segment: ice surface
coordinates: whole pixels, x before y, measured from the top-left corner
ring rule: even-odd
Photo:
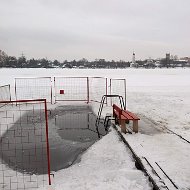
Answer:
[[[139,126],[140,131],[139,134],[125,135],[126,139],[130,143],[141,158],[147,157],[163,179],[166,178],[155,164],[156,161],[172,179],[180,189],[190,189],[190,167],[189,163],[190,157],[190,145],[175,135],[168,132],[167,128],[182,136],[190,141],[190,69],[116,69],[118,70],[100,69],[85,70],[77,69],[0,69],[0,85],[12,84],[12,92],[14,92],[13,86],[15,77],[46,76],[100,76],[112,78],[127,78],[127,108],[133,112],[137,113],[141,120]],[[53,190],[62,189],[151,189],[146,177],[139,171],[135,169],[134,164],[128,153],[116,136],[113,130],[111,133],[95,144],[82,156],[80,164],[73,165],[72,167],[56,172],[52,187],[44,187],[44,189],[49,189]],[[97,110],[98,106],[93,108]]]

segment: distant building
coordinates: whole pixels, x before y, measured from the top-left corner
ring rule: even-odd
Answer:
[[[170,53],[166,53],[166,60],[170,60]]]
[[[182,57],[184,58],[180,58],[179,61],[183,67],[184,66],[190,67],[190,57]]]
[[[130,67],[138,67],[138,63],[136,63],[135,54],[133,51],[132,62],[130,65]]]
[[[170,53],[166,53],[166,57],[165,61],[164,66],[168,67],[166,68],[170,67],[171,62],[171,58]]]
[[[184,57],[179,59],[182,61],[185,61],[189,63],[190,63],[190,57]]]
[[[155,63],[156,68],[157,67],[161,67],[162,65],[160,60],[156,60]]]
[[[156,67],[155,60],[154,60],[150,58],[148,59],[147,59],[145,64],[144,65],[145,68],[155,68]]]

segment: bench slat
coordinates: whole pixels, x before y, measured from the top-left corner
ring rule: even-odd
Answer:
[[[129,111],[120,109],[117,105],[114,104],[113,107],[113,111],[116,116],[120,117],[120,119],[133,120],[140,120],[136,115]]]
[[[128,116],[121,115],[121,119],[126,120],[134,120],[133,117],[132,118],[129,114]]]
[[[130,120],[140,120],[137,116],[133,114],[133,113],[126,110],[122,110],[122,115],[129,119]]]

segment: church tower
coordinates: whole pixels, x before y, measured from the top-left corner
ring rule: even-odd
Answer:
[[[137,67],[138,66],[135,59],[135,52],[133,52],[132,58],[132,62],[130,66],[131,67]]]
[[[132,64],[135,64],[136,63],[135,58],[135,53],[133,52],[132,60]]]

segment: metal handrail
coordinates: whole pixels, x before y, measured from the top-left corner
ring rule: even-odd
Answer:
[[[107,98],[111,98],[116,97],[114,98],[119,98],[120,103],[121,107],[121,108],[125,110],[127,108],[125,106],[123,97],[119,95],[103,95],[102,98],[99,109],[97,117],[95,124],[97,131],[99,131],[98,128],[99,130],[99,125],[101,116],[105,101]],[[99,137],[100,139],[100,134]]]

